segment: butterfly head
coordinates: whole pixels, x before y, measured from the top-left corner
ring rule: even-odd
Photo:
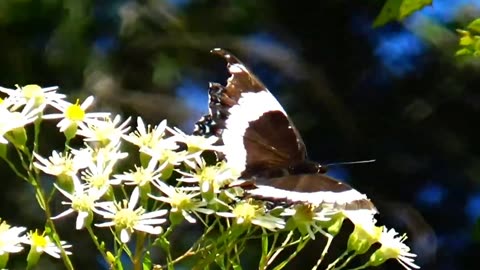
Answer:
[[[324,174],[325,173],[328,171],[328,167],[320,164],[318,163],[314,166],[316,166],[317,172],[318,173]]]

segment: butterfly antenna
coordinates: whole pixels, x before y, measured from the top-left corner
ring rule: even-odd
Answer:
[[[349,162],[338,162],[322,165],[324,167],[328,167],[340,165],[348,165],[357,164],[372,163],[376,161],[375,159],[372,159],[370,160],[355,161]]]

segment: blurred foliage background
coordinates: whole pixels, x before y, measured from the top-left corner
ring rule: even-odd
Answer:
[[[480,0],[434,0],[433,5],[420,10],[400,22],[393,22],[376,28],[372,26],[385,1],[326,0],[322,1],[242,0],[113,0],[109,1],[73,0],[0,0],[0,85],[8,87],[33,83],[45,86],[57,85],[72,98],[82,98],[91,94],[97,97],[96,109],[143,117],[152,125],[164,119],[190,133],[197,118],[207,111],[207,86],[209,81],[224,82],[227,77],[224,61],[208,54],[214,46],[229,49],[241,59],[261,78],[290,114],[303,136],[312,159],[325,163],[371,159],[378,160],[373,164],[332,167],[330,174],[351,184],[371,197],[380,210],[379,222],[408,233],[410,245],[424,269],[476,269],[480,235],[480,131],[478,127],[480,108],[480,61],[472,55],[456,56],[460,37],[456,29],[463,29],[480,14]],[[43,218],[30,189],[12,175],[4,164],[1,168],[3,185],[1,189],[1,217],[14,225],[42,227]],[[74,244],[74,262],[78,269],[106,269],[84,231],[73,232],[73,218],[59,219],[64,239]],[[303,269],[319,256],[314,243],[290,269]],[[55,137],[52,126],[46,126],[42,140],[51,148],[63,146],[62,137]],[[189,240],[178,236],[171,243],[182,247]],[[394,261],[384,269],[401,269]],[[49,260],[42,269],[53,269]],[[248,254],[255,255],[255,245]],[[45,147],[44,154],[52,150]]]

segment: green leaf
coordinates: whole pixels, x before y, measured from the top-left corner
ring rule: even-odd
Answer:
[[[455,54],[457,56],[472,55],[473,53],[470,49],[464,48],[457,50]]]
[[[266,266],[268,258],[268,248],[269,246],[268,235],[269,234],[264,231],[262,233],[261,241],[261,245],[262,249],[260,262],[259,265],[259,269],[263,269],[267,267]]]
[[[402,19],[410,15],[416,11],[421,9],[426,6],[432,4],[432,0],[404,0],[400,8],[400,15],[399,19]]]
[[[387,0],[382,9],[380,13],[375,20],[373,24],[374,28],[375,27],[381,26],[389,22],[396,20],[401,20],[410,15],[414,12],[430,4],[431,6],[432,0]]]
[[[35,195],[36,198],[39,206],[42,207],[40,208],[44,210],[46,209],[45,206],[44,200],[38,192],[36,192]]]
[[[461,37],[459,41],[459,45],[464,46],[468,46],[473,44],[474,43],[474,39],[469,35],[464,35],[466,36]]]
[[[7,157],[7,144],[0,144],[0,156],[2,159],[6,159]]]
[[[468,29],[475,32],[480,33],[480,18],[479,18],[475,20],[470,23],[467,27],[467,29]]]
[[[165,237],[161,236],[155,240],[153,244],[156,246],[158,246],[164,250],[164,251],[169,252],[170,247],[170,243]]]
[[[148,270],[152,269],[152,263],[150,255],[150,252],[147,251],[145,254],[142,264],[143,264],[143,268],[144,270]]]
[[[262,233],[262,256],[266,256],[268,253],[268,245],[269,247],[268,240],[268,234],[266,233]]]

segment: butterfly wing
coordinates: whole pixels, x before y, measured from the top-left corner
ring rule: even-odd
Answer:
[[[211,52],[221,56],[226,60],[228,69],[231,75],[228,79],[225,86],[215,83],[211,83],[209,89],[209,108],[210,114],[202,118],[196,125],[196,135],[214,135],[219,137],[224,145],[224,154],[227,162],[241,173],[243,177],[248,177],[265,170],[283,169],[306,160],[305,146],[297,130],[280,104],[259,79],[254,76],[235,56],[222,49],[215,49]]]
[[[219,143],[224,145],[223,156],[232,167],[242,173],[242,179],[231,185],[243,187],[249,195],[255,198],[275,201],[297,203],[299,202],[325,206],[329,205],[336,209],[355,210],[366,209],[375,213],[376,208],[365,195],[347,185],[321,173],[319,165],[306,159],[306,151],[305,146],[297,130],[282,107],[261,81],[257,78],[235,57],[223,49],[214,49],[212,52],[221,56],[227,61],[227,67],[231,75],[228,79],[226,86],[216,83],[211,83],[209,87],[209,114],[203,117],[196,125],[195,134],[209,136],[213,135],[219,137]]]
[[[289,175],[273,178],[256,178],[253,185],[250,184],[250,189],[247,188],[247,193],[254,198],[263,199],[274,201],[297,203],[306,203],[316,205],[330,206],[335,209],[352,210],[368,210],[376,213],[377,209],[365,194],[359,192],[348,185],[328,176],[324,174],[300,174],[296,175]]]

